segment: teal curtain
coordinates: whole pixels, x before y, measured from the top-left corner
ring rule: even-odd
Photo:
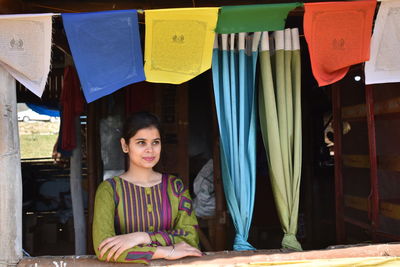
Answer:
[[[282,31],[275,31],[270,37],[267,32],[263,32],[262,36],[260,56],[260,72],[259,109],[260,125],[268,161],[269,174],[279,217],[284,234],[281,247],[297,250],[303,250],[296,238],[298,214],[302,148],[301,141],[301,70],[299,38],[298,29],[286,29]]]
[[[256,141],[256,111],[255,88],[255,76],[259,42],[261,34],[259,32],[252,35],[245,33],[217,35],[213,53],[212,67],[215,101],[219,126],[221,145],[221,165],[223,182],[228,208],[231,214],[236,231],[236,236],[234,242],[234,250],[251,250],[255,249],[247,241],[253,213],[255,191]]]

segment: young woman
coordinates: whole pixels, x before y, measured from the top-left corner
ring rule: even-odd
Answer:
[[[93,242],[96,255],[100,260],[122,262],[147,263],[152,259],[177,259],[188,256],[202,256],[198,246],[197,220],[192,209],[192,202],[188,190],[183,184],[182,180],[172,175],[159,173],[153,170],[160,158],[161,147],[160,124],[156,116],[146,112],[141,112],[129,117],[125,123],[121,140],[122,151],[129,156],[129,166],[128,171],[119,176],[103,181],[99,186],[96,193],[93,226]]]

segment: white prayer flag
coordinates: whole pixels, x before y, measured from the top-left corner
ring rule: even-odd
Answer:
[[[382,1],[375,24],[371,45],[371,53],[370,60],[365,65],[365,83],[368,84],[389,83],[394,82],[400,82],[400,0],[392,0],[390,1]]]
[[[23,14],[19,15],[0,15],[0,63],[13,77],[40,98],[44,90],[50,69],[51,49],[52,25],[52,18],[53,14]]]

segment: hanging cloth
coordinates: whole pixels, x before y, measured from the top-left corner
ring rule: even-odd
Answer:
[[[365,65],[365,83],[370,84],[400,82],[400,49],[399,51],[400,43],[400,0],[394,0],[392,1],[382,1],[379,10],[375,23],[371,44],[371,58]]]
[[[47,81],[48,74],[50,69],[51,51],[52,23],[52,18],[53,14],[28,14],[24,15],[0,15],[0,64],[17,80],[36,95],[41,98]]]
[[[223,6],[221,9],[216,30],[217,33],[231,33],[248,32],[269,31],[280,30],[284,29],[287,16],[290,10],[303,5],[302,3],[285,3],[283,4],[268,4],[252,5],[230,6]]]
[[[329,85],[343,78],[351,65],[358,64],[368,60],[369,58],[372,23],[376,4],[376,0],[368,1],[329,2],[313,3],[305,3],[304,26],[304,33],[309,48],[312,70],[314,76],[320,86]]]
[[[146,80],[150,82],[180,84],[193,78],[207,70],[211,67],[212,51],[215,35],[214,31],[216,26],[218,12],[219,8],[183,8],[179,9],[146,10],[145,15],[146,26],[145,49],[145,66]]]
[[[252,35],[247,35],[246,33],[217,35],[221,38],[221,46],[218,48],[218,42],[216,38],[213,53],[213,63],[212,68],[214,93],[220,134],[221,148],[221,163],[222,177],[227,204],[236,230],[236,234],[233,246],[234,250],[254,250],[253,246],[247,241],[253,213],[255,192],[256,170],[256,113],[255,80],[259,41],[261,33],[257,32]]]
[[[270,45],[269,32],[263,32],[261,44],[260,61],[260,77],[259,104],[260,126],[268,161],[269,176],[280,221],[284,235],[282,242],[282,247],[297,250],[302,250],[300,243],[296,239],[300,190],[302,148],[301,107],[301,62],[299,33],[297,28],[277,31],[271,34],[274,46]]]
[[[72,14],[63,12],[62,17],[68,41],[77,70],[85,98],[88,103],[112,93],[121,88],[127,85],[144,80],[143,63],[138,26],[137,10],[120,10],[116,11],[111,11],[87,13],[80,13]]]
[[[63,85],[60,98],[60,104],[62,109],[61,126],[61,146],[62,150],[68,151],[72,151],[76,146],[76,138],[75,121],[76,117],[80,115],[84,110],[84,101],[77,73],[73,66],[67,66],[64,70]]]

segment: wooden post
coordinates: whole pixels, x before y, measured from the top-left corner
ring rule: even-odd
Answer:
[[[180,177],[182,178],[185,185],[189,187],[189,166],[188,143],[188,92],[189,88],[188,87],[188,83],[184,83],[184,84],[177,86],[176,90],[177,90],[176,108],[177,124],[177,132],[179,137],[178,140],[178,148],[177,155],[179,160],[178,171]]]
[[[0,246],[0,267],[4,267],[15,266],[22,257],[22,186],[18,127],[16,105],[16,84],[14,79],[4,68],[0,66],[0,171],[0,194],[1,198],[0,205],[0,235],[1,239]]]
[[[365,89],[366,99],[366,110],[368,131],[369,147],[370,170],[370,174],[371,188],[370,198],[372,198],[371,230],[372,240],[375,241],[377,240],[376,233],[379,228],[379,196],[378,175],[377,171],[378,167],[377,160],[376,141],[375,128],[374,103],[373,96],[373,85],[366,85]]]
[[[225,250],[226,246],[226,234],[227,218],[225,197],[223,187],[223,183],[221,173],[220,151],[219,130],[216,107],[215,106],[215,100],[213,92],[212,76],[210,74],[210,96],[212,105],[213,113],[212,115],[213,119],[213,164],[214,186],[216,202],[216,214],[215,212],[216,221],[214,225],[215,229],[214,232],[215,236],[209,239],[213,238],[213,246],[217,252],[218,251]]]
[[[98,101],[88,104],[87,125],[87,166],[88,188],[88,203],[87,242],[87,252],[90,254],[94,254],[93,246],[92,233],[92,228],[94,209],[94,203],[98,177],[99,177],[98,162],[98,148],[99,150],[98,141],[99,143],[98,119],[97,114],[99,111],[95,109],[98,107]]]
[[[75,244],[75,255],[86,255],[86,223],[84,211],[83,197],[82,182],[82,160],[81,137],[81,132],[80,117],[75,118],[76,138],[76,146],[72,153],[70,164],[70,187],[71,193],[73,214],[74,222]]]
[[[344,212],[343,208],[344,202],[343,188],[342,165],[342,126],[341,103],[341,89],[340,84],[336,83],[332,85],[332,101],[333,117],[334,139],[334,148],[335,170],[335,186],[336,208],[336,233],[337,243],[340,244],[345,241]]]

